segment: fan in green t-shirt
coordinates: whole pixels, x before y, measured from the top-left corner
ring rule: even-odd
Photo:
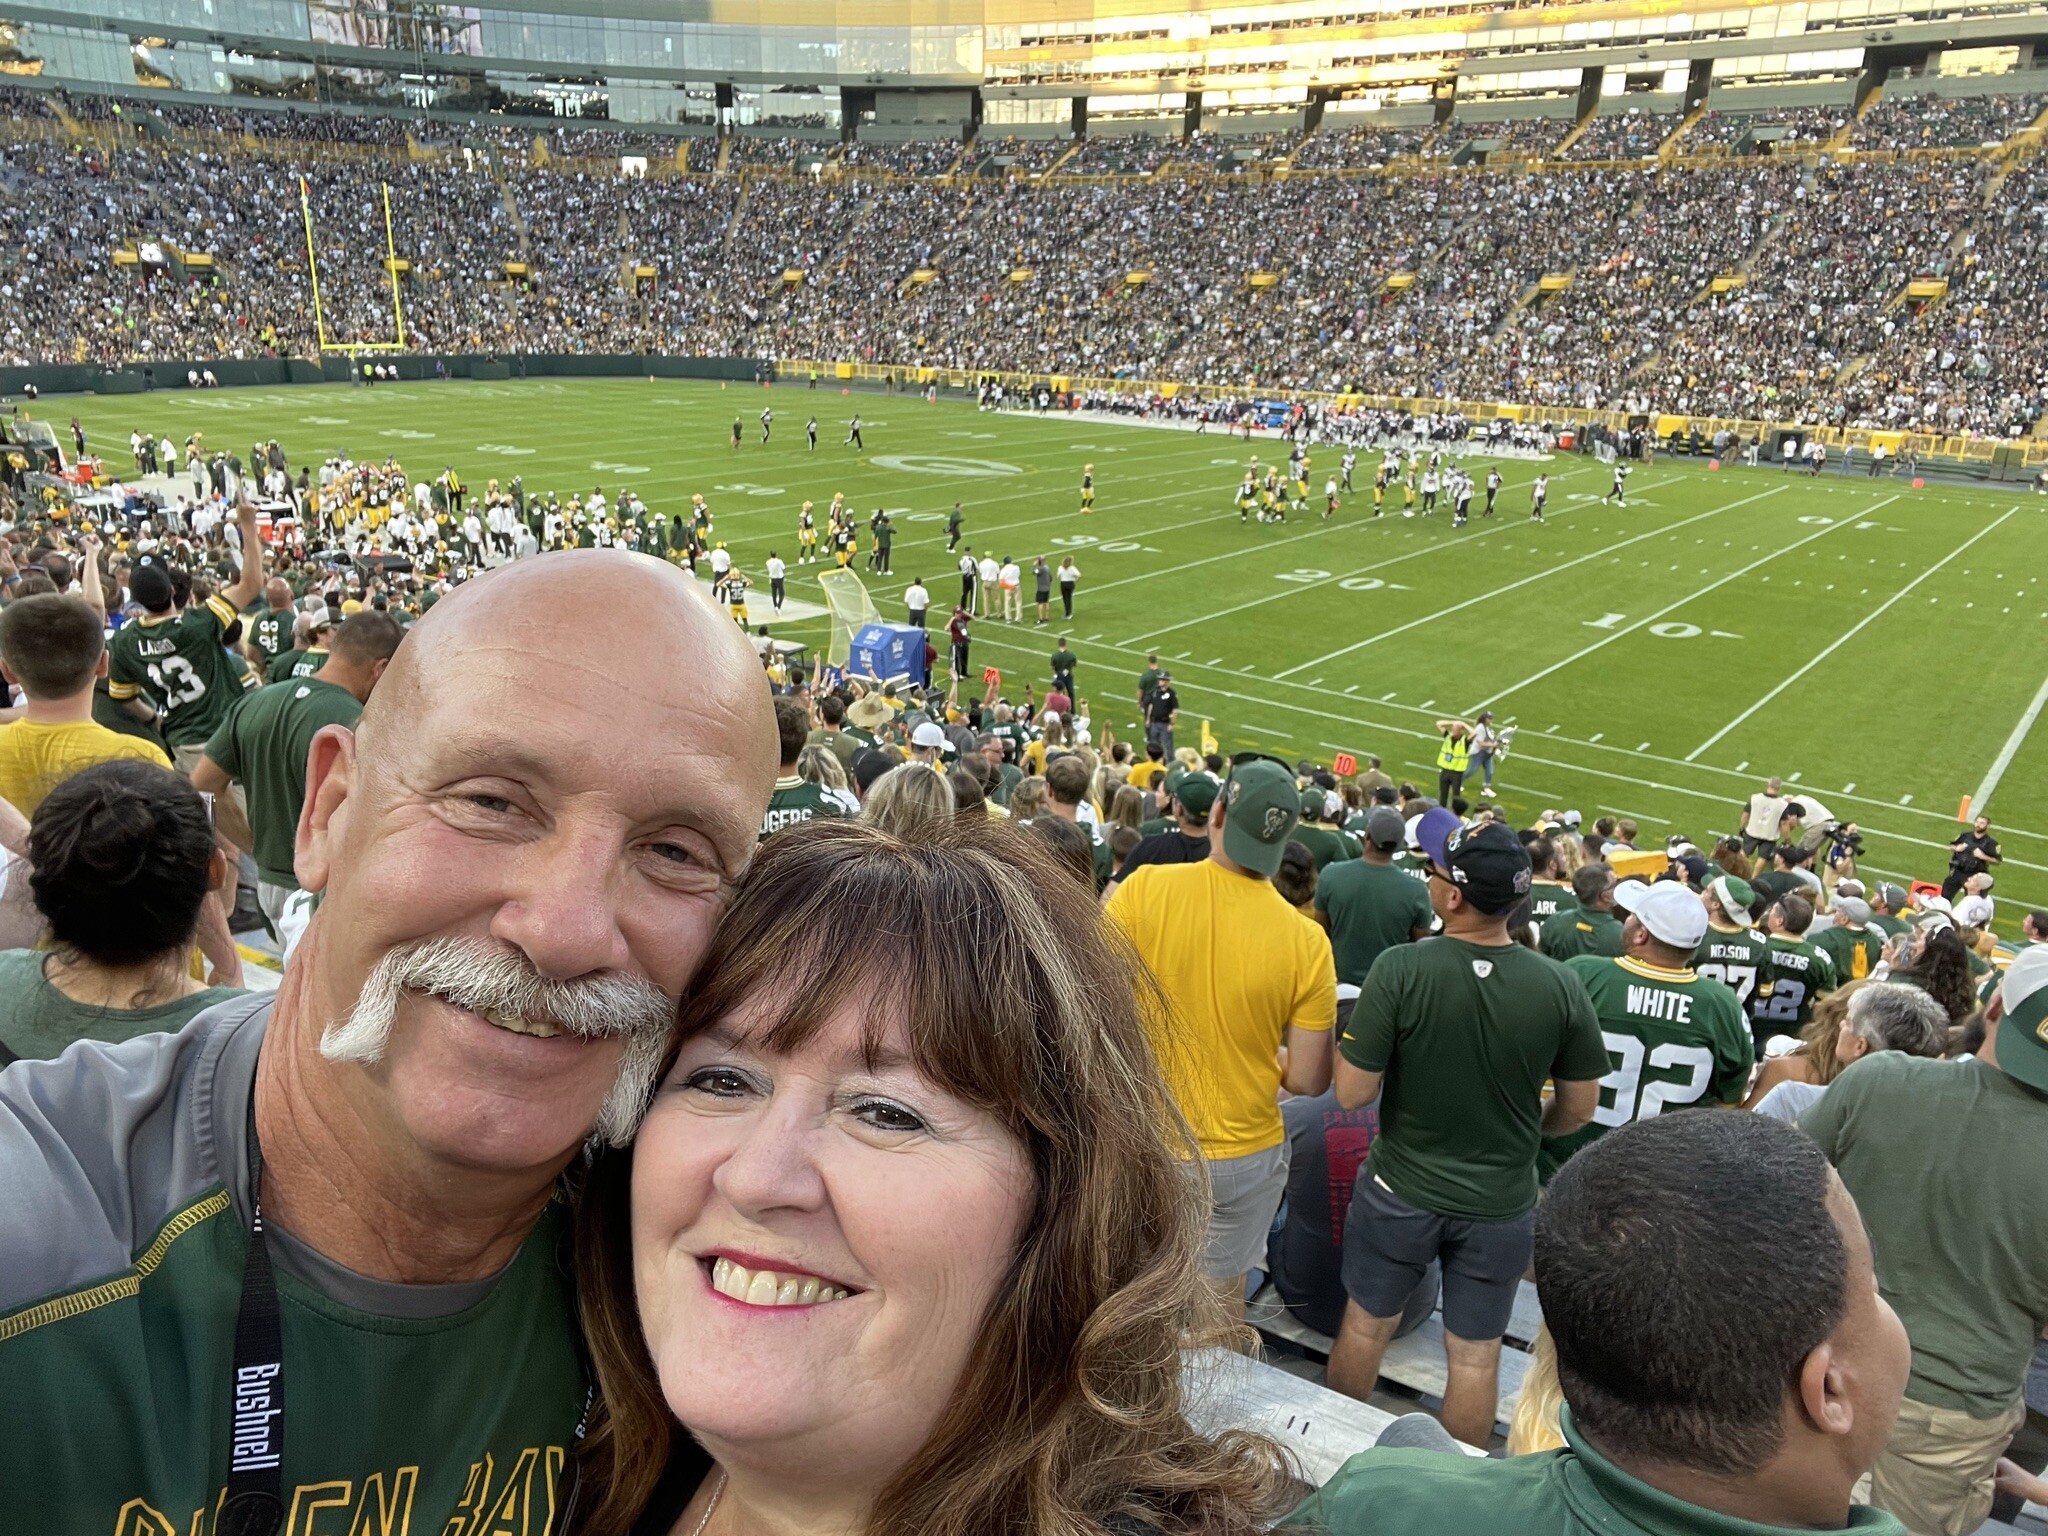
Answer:
[[[1704,1105],[1736,1106],[1743,1100],[1755,1059],[1746,1013],[1723,982],[1700,975],[1688,963],[1707,930],[1707,911],[1697,894],[1678,882],[1626,881],[1616,890],[1617,905],[1626,912],[1621,958],[1580,955],[1565,963],[1587,986],[1612,1066],[1601,1082],[1601,1101],[1590,1125],[1566,1137],[1545,1139],[1538,1170],[1547,1181],[1569,1156],[1615,1128],[1675,1110]]]
[[[141,720],[161,712],[163,734],[180,766],[185,768],[232,710],[242,693],[241,681],[226,652],[243,636],[241,610],[254,602],[264,586],[263,545],[257,533],[256,507],[244,496],[238,505],[236,531],[245,556],[240,576],[222,591],[180,609],[177,597],[186,573],[174,573],[154,556],[144,557],[130,573],[130,593],[144,615],[115,631],[108,643],[110,698]]]
[[[1886,935],[1873,924],[1870,906],[1860,898],[1838,896],[1834,902],[1832,920],[1828,926],[1809,930],[1810,941],[1828,956],[1839,984],[1869,978],[1879,964]]]
[[[274,922],[289,894],[300,886],[295,871],[295,842],[305,793],[309,751],[316,735],[328,725],[352,729],[405,634],[390,615],[368,610],[351,616],[338,630],[328,662],[317,675],[273,683],[248,696],[211,740],[192,774],[195,786],[220,795],[232,783],[241,784],[247,808],[246,822],[230,797],[218,801],[221,829],[253,854],[258,867],[260,901]]]
[[[191,962],[203,904],[225,869],[205,802],[193,787],[161,765],[127,759],[95,763],[58,784],[38,806],[28,837],[34,907],[49,927],[49,949],[0,951],[0,1060],[54,1058],[80,1039],[116,1044],[143,1034],[177,1029],[204,1009],[240,994],[236,988],[209,987],[192,976]]]
[[[1367,816],[1361,857],[1331,864],[1319,878],[1313,905],[1330,932],[1339,983],[1361,985],[1382,951],[1427,937],[1434,917],[1425,884],[1416,882],[1392,863],[1392,851],[1399,846],[1405,832],[1399,812],[1383,805]]]
[[[1708,917],[1708,929],[1692,956],[1692,966],[1699,974],[1720,981],[1732,990],[1745,1011],[1751,1009],[1768,946],[1765,936],[1750,925],[1750,908],[1755,899],[1753,887],[1736,876],[1723,876],[1714,880],[1701,895]]]
[[[1804,938],[1813,918],[1813,907],[1803,896],[1789,895],[1776,901],[1763,915],[1767,944],[1759,972],[1757,992],[1751,1004],[1752,1028],[1760,1056],[1770,1038],[1778,1035],[1797,1036],[1811,1016],[1815,1002],[1838,985],[1838,978],[1828,955]]]
[[[1300,819],[1288,840],[1298,843],[1308,850],[1319,872],[1328,869],[1334,862],[1355,860],[1360,854],[1359,841],[1331,822],[1330,795],[1319,786],[1311,785],[1301,793]]]
[[[1673,1114],[1621,1128],[1579,1154],[1553,1181],[1535,1220],[1535,1282],[1557,1359],[1562,1449],[1501,1459],[1466,1454],[1427,1419],[1399,1419],[1378,1447],[1354,1456],[1279,1529],[1322,1536],[1766,1536],[1823,1530],[1906,1536],[1897,1516],[1851,1501],[1856,1484],[1877,1462],[1900,1411],[1910,1355],[1905,1329],[1880,1294],[1864,1216],[1813,1143],[1791,1126],[1754,1114]]]
[[[1562,961],[1577,955],[1616,956],[1622,952],[1622,925],[1613,912],[1614,874],[1606,864],[1589,864],[1580,868],[1572,877],[1573,903],[1569,908],[1563,906],[1541,926],[1539,941],[1542,953],[1552,959]]]

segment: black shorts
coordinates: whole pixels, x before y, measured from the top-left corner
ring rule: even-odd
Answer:
[[[1534,1208],[1507,1222],[1490,1223],[1436,1214],[1411,1206],[1378,1181],[1367,1168],[1360,1171],[1345,1224],[1342,1276],[1346,1296],[1372,1317],[1399,1316],[1433,1260],[1442,1264],[1442,1308],[1446,1332],[1477,1343],[1504,1336],[1519,1283],[1529,1266],[1533,1250]]]

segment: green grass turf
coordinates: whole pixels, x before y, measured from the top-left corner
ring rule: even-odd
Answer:
[[[1489,705],[1522,731],[1499,776],[1503,804],[1519,819],[1551,806],[1635,816],[1649,840],[1733,830],[1737,805],[1767,773],[1783,774],[1865,829],[1865,873],[1940,878],[1960,799],[1984,784],[2048,674],[2048,504],[2023,493],[1660,463],[1633,475],[1626,509],[1600,504],[1608,470],[1574,455],[1554,460],[1548,527],[1526,521],[1531,463],[1508,461],[1499,517],[1453,532],[1449,516],[1370,518],[1371,454],[1361,454],[1355,494],[1335,520],[1241,525],[1231,500],[1248,455],[1285,460],[1285,445],[1092,420],[978,413],[970,402],[633,379],[218,391],[43,402],[58,423],[75,411],[112,464],[123,463],[132,426],[239,450],[276,436],[296,467],[341,450],[359,458],[396,454],[417,479],[453,463],[473,486],[523,473],[529,493],[632,489],[661,512],[703,491],[740,566],[756,577],[771,548],[791,562],[791,595],[817,598],[809,569],[794,566],[797,506],[843,490],[855,510],[896,509],[895,576],[868,578],[884,617],[901,619],[900,590],[924,576],[939,617],[959,590],[942,523],[955,498],[965,503],[967,543],[1026,567],[1034,555],[1073,553],[1083,573],[1074,621],[1043,630],[977,621],[973,663],[1003,667],[1006,691],[1046,684],[1053,637],[1070,634],[1097,723],[1136,737],[1135,675],[1155,649],[1173,671],[1184,701],[1182,744],[1207,717],[1226,751],[1253,746],[1327,761],[1336,750],[1379,753],[1394,774],[1433,785],[1433,718]],[[1990,805],[2005,852],[1998,927],[2012,933],[2028,905],[2048,905],[2048,723],[2012,755]],[[1081,464],[1096,464],[1096,513],[1078,515]],[[841,446],[847,415],[866,417],[866,456]],[[1339,453],[1327,444],[1313,451],[1314,502]],[[825,626],[815,619],[777,632],[820,644]],[[757,445],[762,405],[777,411],[772,444]],[[820,416],[820,449],[804,451],[803,420]],[[743,448],[727,446],[733,415],[743,417]]]

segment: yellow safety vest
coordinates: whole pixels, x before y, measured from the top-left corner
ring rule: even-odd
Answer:
[[[1468,769],[1470,748],[1470,737],[1446,734],[1444,738],[1437,757],[1436,764],[1440,771],[1462,773]]]

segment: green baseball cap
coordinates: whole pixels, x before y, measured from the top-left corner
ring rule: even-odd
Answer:
[[[2048,946],[2034,944],[2021,952],[2009,965],[2000,984],[2002,1015],[1998,1024],[1995,1046],[1997,1066],[2008,1075],[2037,1090],[2048,1091]]]
[[[1206,773],[1185,773],[1178,781],[1174,791],[1175,797],[1189,816],[1205,818],[1210,814],[1221,787],[1217,780]]]
[[[1226,806],[1223,849],[1230,859],[1263,877],[1271,878],[1281,865],[1285,844],[1299,820],[1300,796],[1293,774],[1278,762],[1256,759],[1233,766],[1223,792]]]

